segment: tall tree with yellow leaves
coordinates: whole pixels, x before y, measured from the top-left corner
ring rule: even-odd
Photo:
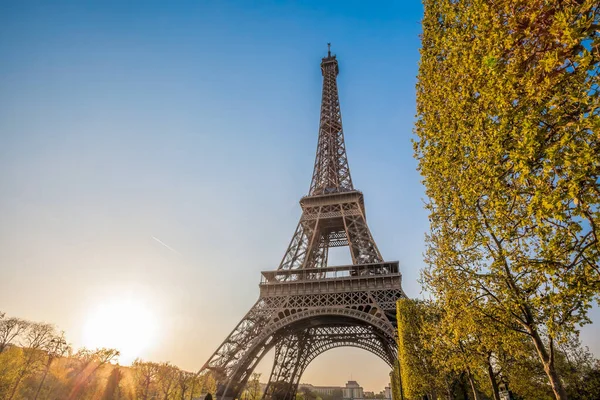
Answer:
[[[596,1],[503,0],[491,2],[482,1],[425,0],[421,56],[417,94],[416,154],[429,201],[431,231],[428,238],[426,282],[430,291],[438,298],[447,298],[450,288],[464,288],[465,305],[475,299],[483,299],[486,306],[480,316],[531,339],[557,400],[566,399],[567,395],[555,364],[556,345],[588,320],[587,311],[600,292],[600,96],[599,92],[600,48],[600,4]]]

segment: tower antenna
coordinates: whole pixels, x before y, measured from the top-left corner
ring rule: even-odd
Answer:
[[[331,43],[327,43],[328,49],[328,57],[331,57],[331,53],[330,49],[331,47]]]

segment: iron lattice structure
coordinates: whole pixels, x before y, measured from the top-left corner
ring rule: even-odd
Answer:
[[[345,146],[336,78],[339,72],[337,58],[329,52],[321,63],[323,84],[318,145],[309,194],[301,199],[302,216],[278,269],[262,272],[259,299],[201,369],[214,371],[218,381],[217,399],[231,400],[238,397],[258,363],[269,350],[275,348],[275,362],[263,397],[270,399],[294,400],[301,375],[311,361],[324,351],[341,346],[353,346],[372,352],[392,367],[397,356],[395,304],[399,298],[406,297],[401,287],[401,276],[397,261],[384,262],[366,222],[363,194],[353,187]],[[348,245],[352,259],[352,265],[340,266],[328,266],[328,249]]]

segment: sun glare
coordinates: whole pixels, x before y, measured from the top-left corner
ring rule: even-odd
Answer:
[[[117,299],[99,305],[88,314],[83,329],[83,346],[90,348],[97,348],[101,347],[114,348],[120,351],[119,362],[123,365],[130,364],[135,358],[140,357],[145,350],[155,344],[158,326],[155,317],[150,308],[141,302],[130,299]]]

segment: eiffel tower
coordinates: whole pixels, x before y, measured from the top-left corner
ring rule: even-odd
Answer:
[[[269,350],[275,348],[275,360],[264,395],[266,399],[294,400],[300,378],[312,360],[329,349],[345,346],[362,348],[378,356],[392,368],[397,356],[395,302],[402,297],[406,297],[402,289],[398,261],[384,261],[366,223],[363,193],[354,189],[346,154],[337,85],[338,62],[328,43],[328,54],[321,62],[323,83],[317,151],[309,194],[300,200],[302,215],[285,254],[277,270],[262,271],[259,299],[201,369],[212,371],[218,379],[217,398],[227,400],[238,398],[257,364]],[[328,249],[341,246],[349,247],[353,265],[328,266]]]

